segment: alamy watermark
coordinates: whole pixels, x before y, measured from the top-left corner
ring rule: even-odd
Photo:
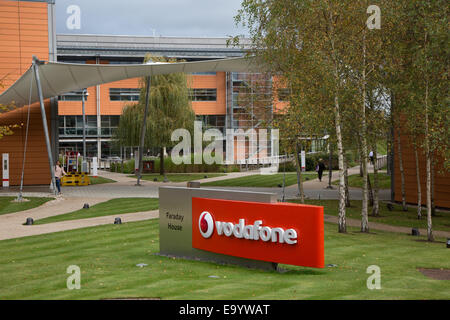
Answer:
[[[379,266],[375,265],[370,265],[366,270],[367,275],[368,274],[372,274],[367,278],[366,285],[369,290],[375,290],[373,289],[380,290],[381,288],[381,270]]]
[[[261,168],[261,174],[273,174],[278,171],[279,163],[279,133],[278,129],[248,129],[244,131],[243,129],[226,129],[225,137],[220,130],[212,128],[208,129],[203,132],[203,125],[201,121],[194,121],[194,134],[193,138],[187,129],[180,128],[173,131],[171,137],[171,142],[179,142],[173,148],[171,152],[171,158],[174,164],[200,164],[204,163],[209,164],[256,164],[269,165]],[[224,141],[226,145],[225,157],[224,154]],[[203,149],[204,142],[208,143]],[[192,154],[192,145],[195,147]]]
[[[81,287],[81,271],[79,266],[75,265],[71,265],[67,267],[66,273],[70,274],[71,275],[67,278],[66,283],[67,289],[71,290],[76,289],[80,289]]]
[[[77,30],[81,29],[81,10],[79,6],[77,5],[71,5],[67,7],[66,12],[69,15],[66,21],[66,27],[70,30]]]
[[[367,14],[371,14],[368,18],[366,22],[366,24],[367,28],[371,30],[376,29],[381,29],[381,9],[376,5],[370,5],[367,9]]]

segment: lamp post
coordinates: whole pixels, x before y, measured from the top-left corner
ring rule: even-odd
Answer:
[[[83,155],[82,168],[82,172],[86,172],[87,171],[86,152],[86,124],[85,105],[85,96],[87,97],[89,94],[86,89],[82,89],[82,120],[83,140]]]

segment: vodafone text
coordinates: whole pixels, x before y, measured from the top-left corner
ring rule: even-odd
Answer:
[[[229,237],[232,235],[237,238],[243,238],[249,240],[261,240],[265,242],[269,241],[273,242],[284,243],[292,245],[297,243],[297,231],[293,229],[284,229],[280,227],[273,228],[266,226],[262,226],[262,220],[256,220],[253,224],[245,225],[245,219],[239,219],[239,223],[235,224],[229,222],[215,221],[215,224],[217,235]],[[203,211],[199,218],[199,226],[200,232],[204,238],[208,238],[212,236],[214,229],[214,220],[212,216],[208,211]]]

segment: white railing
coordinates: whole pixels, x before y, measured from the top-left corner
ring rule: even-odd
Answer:
[[[387,155],[380,155],[382,156],[377,156],[376,163],[376,165],[375,163],[377,169],[380,169],[386,166],[387,164]]]

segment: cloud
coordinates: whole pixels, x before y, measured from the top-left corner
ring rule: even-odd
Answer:
[[[176,36],[223,37],[245,33],[245,29],[235,26],[234,17],[240,7],[241,0],[157,0],[132,0],[128,1],[118,0],[99,0],[95,1],[85,0],[56,0],[56,15],[57,33],[105,34],[120,35],[147,35]],[[66,11],[69,5],[78,5],[81,10],[81,29],[70,30],[66,26],[66,21],[69,16]]]

